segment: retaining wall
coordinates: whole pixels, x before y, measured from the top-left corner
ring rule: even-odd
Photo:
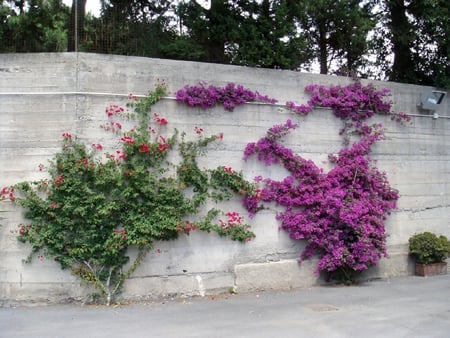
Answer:
[[[69,132],[87,143],[98,142],[114,146],[114,140],[98,126],[106,121],[105,107],[111,104],[125,104],[129,93],[146,94],[160,78],[165,80],[173,97],[175,91],[186,84],[195,84],[201,81],[216,85],[233,82],[278,99],[281,104],[287,101],[306,103],[308,96],[303,90],[308,84],[343,85],[351,82],[350,78],[318,75],[287,71],[144,58],[78,53],[55,54],[0,54],[0,187],[10,185],[19,181],[41,179],[43,174],[38,171],[38,164],[46,164],[60,148],[61,132]],[[313,274],[315,260],[308,261],[299,266],[295,260],[304,244],[289,239],[286,233],[279,231],[274,208],[262,212],[250,221],[257,238],[249,244],[240,244],[209,234],[193,233],[189,236],[182,235],[177,241],[156,243],[157,251],[151,252],[126,285],[123,296],[127,298],[141,298],[174,295],[192,295],[223,291],[234,286],[239,292],[266,289],[282,289],[304,287],[323,282],[321,278]],[[386,171],[392,186],[400,191],[398,209],[389,218],[387,224],[389,257],[366,273],[366,277],[387,277],[412,274],[412,265],[407,255],[408,236],[427,229],[450,237],[450,106],[448,96],[441,105],[438,119],[417,107],[418,100],[426,87],[394,83],[374,82],[374,86],[391,88],[394,112],[405,112],[413,115],[411,126],[403,126],[391,121],[389,116],[377,116],[372,120],[382,122],[387,130],[387,139],[374,147],[372,155],[381,170]],[[305,157],[325,166],[328,154],[337,152],[342,146],[342,140],[338,133],[343,124],[326,109],[317,109],[306,117],[285,110],[281,105],[249,104],[228,112],[218,107],[205,111],[185,107],[169,97],[159,102],[153,110],[168,118],[171,127],[192,133],[195,126],[200,126],[209,134],[224,133],[224,141],[220,146],[212,147],[201,165],[213,167],[224,165],[243,170],[248,180],[258,175],[282,178],[283,172],[275,167],[266,167],[255,161],[242,162],[242,152],[248,142],[257,140],[273,125],[291,119],[301,126],[286,140],[287,144]],[[23,220],[20,211],[8,203],[2,203],[1,208],[8,211],[0,229],[0,300],[59,301],[70,298],[82,298],[88,291],[76,278],[52,261],[35,259],[30,265],[21,262],[29,254],[29,246],[16,241],[17,225]],[[243,212],[238,201],[232,201],[228,206]]]

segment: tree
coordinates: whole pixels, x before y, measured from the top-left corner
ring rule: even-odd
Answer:
[[[0,5],[0,51],[2,52],[6,52],[10,51],[11,45],[10,47],[11,41],[10,37],[11,35],[11,31],[8,24],[8,20],[14,15],[14,11],[6,4],[6,5],[2,2]]]
[[[229,63],[230,59],[226,52],[226,46],[231,39],[232,34],[234,34],[237,26],[237,14],[232,4],[227,1],[217,0],[212,0],[210,8],[208,9],[201,6],[195,1],[180,2],[177,11],[180,20],[180,24],[186,29],[187,36],[199,46],[201,50],[201,61],[221,63]]]
[[[415,0],[410,2],[408,9],[410,14],[414,17],[413,22],[414,32],[416,33],[413,45],[413,51],[412,55],[417,76],[416,83],[434,85],[439,87],[450,88],[450,44],[449,40],[450,32],[450,3],[446,0]]]
[[[320,65],[320,74],[328,74],[330,71],[330,66],[333,62],[337,65],[333,68],[341,69],[345,68],[348,72],[356,70],[360,63],[364,54],[367,50],[367,36],[369,31],[374,25],[370,15],[370,6],[362,6],[362,1],[358,0],[345,0],[341,1],[331,0],[306,0],[298,4],[296,13],[301,27],[308,36],[311,44],[310,47],[313,51]]]
[[[61,0],[31,0],[26,3],[22,1],[10,1],[5,4],[0,5],[0,16],[2,23],[0,30],[0,39],[3,41],[0,47],[0,51],[5,52],[58,52],[66,50],[67,40],[67,33],[66,28],[68,21],[68,10]]]
[[[224,63],[272,68],[297,69],[300,64],[309,60],[310,56],[303,34],[297,30],[295,16],[291,14],[294,5],[289,1],[282,0],[270,1],[243,0],[239,1],[223,1],[213,0],[209,9],[205,8],[194,2],[181,2],[178,7],[178,13],[181,25],[184,29],[184,41],[190,41],[192,46],[197,45],[201,61]]]
[[[378,3],[379,14],[377,19],[378,25],[372,40],[379,61],[375,65],[384,72],[386,78],[393,81],[426,85],[432,85],[446,88],[450,88],[450,49],[448,39],[450,32],[449,12],[450,8],[449,2],[445,0],[384,0]]]
[[[395,81],[414,82],[415,77],[413,60],[411,50],[414,38],[412,30],[412,26],[407,17],[406,8],[404,0],[388,0],[386,3],[389,21],[388,25],[391,35],[392,50],[394,57],[392,68],[390,74],[390,80]]]
[[[122,0],[106,0],[102,2],[102,13],[101,18],[93,23],[95,38],[92,39],[94,44],[91,50],[99,52],[152,57],[162,57],[161,50],[169,41],[173,40],[175,32],[171,25],[171,20],[170,13],[173,9],[172,1],[165,0],[153,1],[138,0],[133,2]]]
[[[235,64],[268,68],[296,69],[302,64],[309,61],[312,56],[308,51],[308,45],[305,36],[297,28],[292,6],[288,1],[240,1],[239,16],[241,19],[234,35],[235,39],[229,45],[231,53],[231,62]]]
[[[444,0],[212,0],[208,8],[201,6],[200,1],[140,0],[101,0],[102,8],[100,18],[85,15],[86,0],[73,0],[71,10],[59,0],[5,0],[0,2],[0,52],[19,52],[66,51],[85,51],[243,65],[257,67],[310,70],[316,61],[322,74],[356,75],[363,77],[450,88],[450,23],[449,18],[450,2]]]

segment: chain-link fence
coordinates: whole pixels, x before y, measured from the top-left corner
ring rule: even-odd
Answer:
[[[21,0],[2,0],[0,4],[0,53],[40,52],[56,52],[75,51],[172,58],[177,54],[177,46],[180,26],[175,15],[177,1],[114,1],[114,5],[110,2],[98,0],[97,9],[94,13],[90,11],[95,0]]]

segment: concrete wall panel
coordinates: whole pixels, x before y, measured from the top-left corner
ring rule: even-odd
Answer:
[[[242,161],[243,151],[248,142],[258,141],[272,125],[291,119],[300,127],[285,139],[285,144],[326,171],[332,168],[327,161],[328,154],[336,154],[342,147],[342,138],[338,134],[343,125],[328,109],[317,109],[308,116],[297,115],[284,108],[285,102],[307,103],[308,95],[303,91],[308,84],[345,85],[352,81],[348,78],[285,71],[156,59],[80,53],[42,54],[0,54],[0,187],[26,180],[39,180],[46,174],[38,171],[38,165],[47,163],[60,148],[62,132],[69,132],[87,144],[100,143],[112,150],[118,146],[117,139],[98,127],[106,122],[105,108],[111,104],[126,105],[128,94],[143,95],[153,88],[158,79],[166,81],[170,91],[169,97],[160,101],[152,110],[169,119],[168,134],[174,127],[194,137],[194,126],[201,126],[207,134],[225,133],[223,142],[209,146],[208,157],[200,158],[200,165],[213,168],[223,164],[242,171],[249,180],[258,175],[281,179],[287,173],[276,166],[267,167],[253,159]],[[287,234],[279,230],[275,215],[278,208],[271,206],[249,220],[257,236],[255,240],[245,245],[228,241],[217,236],[198,233],[180,237],[178,241],[157,243],[127,284],[123,294],[125,298],[141,298],[174,295],[202,295],[235,287],[241,292],[261,289],[301,287],[323,282],[322,277],[313,274],[315,260],[297,265],[298,256],[305,243],[291,241]],[[437,112],[441,117],[437,119],[417,107],[419,97],[428,87],[374,81],[376,88],[390,88],[394,112],[405,112],[412,115],[411,125],[399,125],[386,116],[374,116],[372,122],[382,122],[386,129],[386,140],[375,145],[372,154],[379,168],[385,171],[393,187],[401,191],[398,209],[392,213],[387,222],[389,258],[381,260],[380,265],[366,273],[366,277],[389,277],[413,273],[407,253],[407,239],[416,232],[430,230],[450,236],[450,101],[448,96]],[[0,299],[58,301],[68,298],[82,298],[89,290],[79,284],[78,280],[53,262],[35,257],[33,264],[24,265],[21,260],[28,255],[29,246],[16,242],[17,226],[23,219],[18,209],[3,202],[1,207],[8,211],[0,233]],[[228,112],[219,107],[205,111],[180,105],[173,98],[177,89],[201,82],[217,85],[233,82],[278,99],[279,105],[249,104]],[[244,212],[238,201],[231,201],[226,207]]]

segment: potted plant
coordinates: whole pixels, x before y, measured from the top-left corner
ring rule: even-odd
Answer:
[[[416,267],[415,271],[417,275],[424,276],[428,276],[442,274],[447,274],[447,264],[446,260],[450,252],[450,242],[447,237],[441,235],[439,236],[430,232],[424,232],[416,234],[409,238],[409,251],[411,256],[415,258],[416,262]]]

